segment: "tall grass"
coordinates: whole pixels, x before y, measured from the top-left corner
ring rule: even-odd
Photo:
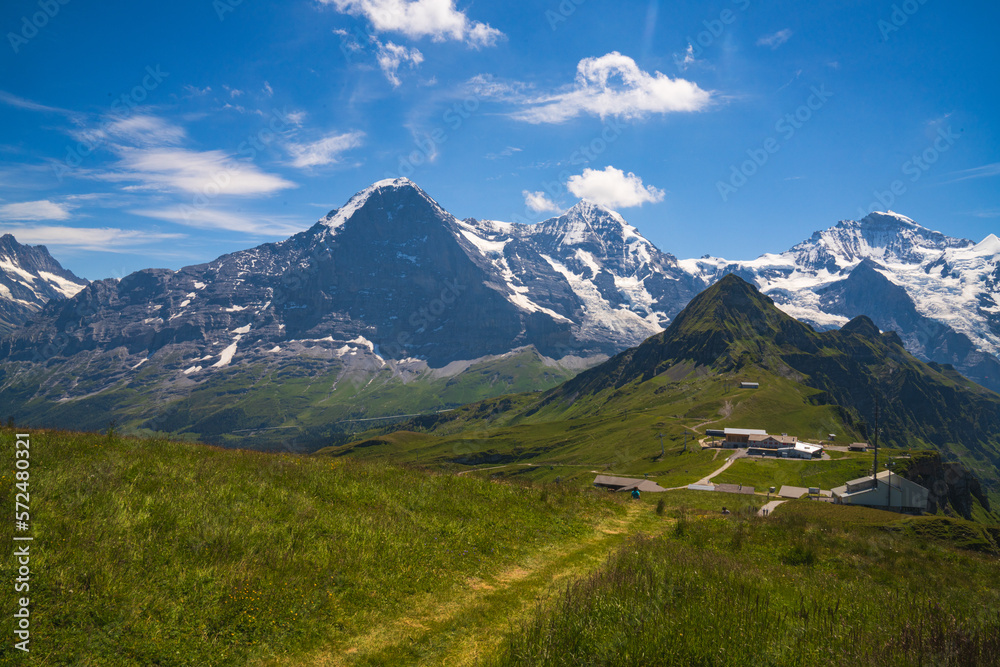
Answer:
[[[34,542],[31,547],[32,665],[244,665],[274,656],[292,655],[322,644],[338,644],[407,608],[411,599],[428,594],[446,596],[472,579],[507,569],[538,547],[585,533],[591,522],[624,510],[601,494],[558,487],[541,496],[514,485],[345,460],[224,450],[185,444],[63,432],[39,432],[32,434],[31,497]],[[0,505],[12,508],[14,489],[9,468],[0,474]],[[13,580],[13,559],[0,558],[0,580]],[[0,663],[17,661],[9,640],[0,644]],[[3,609],[13,610],[13,587],[4,584]],[[12,617],[4,613],[0,633],[12,638]],[[0,526],[0,541],[11,544],[11,521]]]
[[[492,665],[882,665],[994,665],[1000,652],[1000,576],[994,560],[876,531],[853,534],[836,526],[803,520],[800,516],[784,519],[692,519],[681,513],[674,530],[658,537],[637,536],[613,554],[599,571],[568,586],[556,604],[536,610],[533,618],[507,638],[502,654],[488,661]]]

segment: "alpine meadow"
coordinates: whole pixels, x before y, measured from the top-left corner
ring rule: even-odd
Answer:
[[[0,65],[0,506],[0,665],[125,667],[538,666],[995,666],[1000,652],[1000,96],[999,7],[991,3],[839,2],[529,0],[515,4],[420,0],[179,1],[173,4],[12,0],[0,8]]]

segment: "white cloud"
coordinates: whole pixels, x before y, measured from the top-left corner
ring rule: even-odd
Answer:
[[[759,46],[765,46],[770,48],[773,50],[778,48],[789,40],[793,33],[791,29],[784,29],[769,35],[762,36],[756,43]]]
[[[513,81],[501,81],[488,74],[480,74],[471,78],[467,83],[470,94],[477,97],[499,99],[520,100],[526,87],[524,83]]]
[[[558,212],[562,209],[554,202],[542,191],[531,192],[525,189],[522,193],[524,197],[525,203],[528,208],[537,213],[546,212]]]
[[[391,32],[400,33],[414,39],[428,37],[437,42],[450,40],[463,42],[475,48],[490,46],[505,38],[504,34],[484,23],[470,20],[464,12],[456,10],[453,0],[319,0],[324,4],[332,4],[341,13],[368,18],[376,32]]]
[[[106,123],[97,132],[105,134],[103,138],[120,141],[124,141],[134,145],[149,146],[176,145],[186,139],[186,132],[180,127],[170,123],[158,117],[149,115],[135,115],[124,118],[116,119]]]
[[[365,133],[358,131],[341,134],[331,134],[315,142],[303,144],[295,143],[288,143],[287,148],[293,158],[292,165],[299,168],[306,168],[325,165],[338,162],[341,153],[361,145]]]
[[[82,228],[62,226],[42,226],[33,225],[22,227],[4,227],[0,229],[4,233],[11,233],[23,244],[40,244],[48,246],[68,246],[74,249],[93,251],[116,252],[128,252],[139,246],[186,238],[184,234],[157,233],[138,230],[128,230],[117,228]]]
[[[418,49],[401,46],[390,41],[383,44],[377,40],[374,41],[378,44],[377,61],[384,74],[393,87],[398,87],[400,83],[397,73],[401,64],[409,61],[411,68],[419,66],[423,61],[423,55]]]
[[[664,191],[651,186],[644,186],[641,178],[630,171],[627,175],[621,170],[608,165],[603,171],[587,168],[582,174],[571,176],[567,183],[568,190],[576,196],[613,209],[640,206],[645,203],[657,203],[664,199]]]
[[[511,146],[507,146],[502,150],[496,153],[492,152],[485,155],[485,159],[494,160],[512,156],[516,153],[522,152],[521,148]]]
[[[159,117],[148,114],[137,114],[129,117],[107,117],[99,126],[84,128],[72,133],[76,138],[95,147],[104,145],[119,158],[109,170],[80,173],[97,180],[120,182],[137,181],[138,185],[124,186],[123,190],[149,190],[186,193],[213,197],[220,195],[263,195],[297,185],[274,174],[266,173],[249,161],[238,159],[231,153],[218,150],[196,151],[179,146],[188,138],[184,129]]]
[[[265,217],[242,213],[237,214],[214,209],[184,205],[163,208],[132,210],[128,212],[136,215],[163,220],[194,228],[243,232],[248,234],[284,237],[302,231],[302,225],[293,220]]]
[[[480,22],[475,22],[469,31],[467,41],[472,46],[477,48],[493,46],[499,41],[503,40],[506,36],[500,31]]]
[[[1000,162],[996,162],[977,167],[953,172],[948,174],[956,177],[944,182],[949,183],[973,179],[987,178],[1000,175]]]
[[[591,114],[603,118],[610,116],[630,119],[671,112],[693,112],[705,108],[711,100],[711,93],[702,89],[695,83],[679,78],[673,79],[659,72],[649,73],[640,69],[633,59],[615,51],[600,57],[582,59],[578,65],[576,82],[566,89],[539,97],[515,100],[526,105],[527,109],[512,114],[513,118],[531,123],[562,123],[583,114]]]
[[[273,89],[267,80],[266,82],[265,80],[262,91],[270,98],[273,94]]]
[[[70,218],[70,208],[64,204],[55,203],[49,200],[38,200],[0,205],[0,220],[21,221],[64,220]]]
[[[113,181],[140,181],[143,189],[174,191],[211,196],[224,195],[260,195],[294,187],[295,184],[276,175],[265,173],[250,163],[233,159],[229,154],[219,150],[197,151],[164,146],[148,148],[120,147],[116,148],[121,158],[118,164],[119,170],[100,175],[99,179]]]
[[[683,59],[678,59],[675,55],[675,59],[681,69],[685,69],[696,62],[694,55],[694,48],[692,43],[688,43]]]
[[[205,88],[200,88],[199,87],[188,84],[182,88],[187,92],[189,96],[193,97],[197,97],[206,95],[212,90],[210,86],[206,86]]]
[[[46,113],[56,113],[71,118],[79,118],[77,113],[69,110],[45,105],[8,93],[5,91],[0,91],[0,102],[17,108]]]

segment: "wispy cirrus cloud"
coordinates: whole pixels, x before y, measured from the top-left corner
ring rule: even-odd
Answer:
[[[27,99],[4,91],[0,91],[0,103],[17,108],[46,113],[54,113],[75,119],[82,116],[76,112],[69,110],[42,104]]]
[[[120,160],[116,169],[100,174],[98,178],[109,181],[132,181],[139,184],[130,188],[196,194],[250,196],[268,194],[285,189],[296,187],[294,183],[274,174],[266,173],[251,163],[235,159],[232,155],[220,150],[198,151],[172,147],[156,147],[152,148],[119,148]]]
[[[162,220],[198,229],[236,231],[251,235],[266,236],[288,236],[304,230],[301,222],[288,218],[272,217],[246,213],[234,213],[216,209],[200,208],[182,204],[150,209],[136,209],[128,212],[139,216]]]
[[[147,146],[178,145],[188,137],[184,129],[157,116],[146,114],[137,114],[132,116],[108,118],[100,125],[82,127],[71,132],[74,138],[91,146],[106,145],[113,150],[116,146]]]
[[[267,173],[249,161],[238,159],[230,152],[219,150],[196,151],[182,146],[188,137],[184,129],[160,117],[149,114],[138,114],[106,122],[98,127],[82,128],[74,132],[76,138],[94,145],[103,145],[119,158],[109,168],[88,173],[89,177],[105,181],[135,184],[125,188],[131,190],[150,190],[170,193],[248,196],[268,194],[297,185],[275,174]]]
[[[774,33],[762,36],[757,40],[756,44],[759,46],[763,46],[775,50],[788,41],[793,36],[793,31],[789,29],[783,29]]]
[[[0,205],[0,220],[11,221],[30,221],[63,220],[70,218],[72,206],[61,203],[57,203],[46,199],[42,200],[19,202]]]
[[[152,232],[145,230],[133,230],[109,227],[95,228],[64,226],[28,225],[1,225],[0,233],[12,233],[20,243],[64,247],[68,250],[80,250],[121,253],[132,252],[145,246],[160,244],[166,241],[174,241],[185,238],[185,234]]]
[[[309,168],[331,164],[339,162],[341,154],[362,144],[366,133],[358,131],[328,135],[316,141],[305,143],[298,143],[290,142],[285,146],[293,158],[292,166],[299,168]]]
[[[974,179],[987,178],[1000,175],[1000,162],[996,162],[977,167],[956,171],[950,174],[951,178],[944,182],[950,183]]]
[[[495,160],[512,156],[517,153],[522,152],[523,149],[518,147],[508,146],[498,152],[493,152],[487,153],[484,157],[489,160]]]
[[[618,52],[612,52],[599,57],[582,59],[578,64],[575,83],[554,92],[534,95],[526,92],[523,84],[499,82],[478,77],[471,79],[469,84],[480,95],[514,103],[525,108],[510,114],[512,118],[534,124],[554,124],[563,123],[582,115],[634,119],[675,112],[695,112],[706,108],[712,100],[712,92],[701,89],[696,83],[680,78],[673,79],[659,72],[650,73],[640,69],[633,59]]]

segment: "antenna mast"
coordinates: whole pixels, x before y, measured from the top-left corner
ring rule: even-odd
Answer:
[[[880,402],[879,397],[876,393],[875,402],[875,414],[874,437],[874,454],[873,479],[876,479],[876,486],[877,484],[878,462],[878,449],[879,427],[879,420]]]

